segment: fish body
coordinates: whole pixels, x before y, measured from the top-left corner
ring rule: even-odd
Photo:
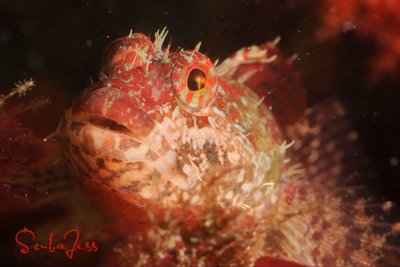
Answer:
[[[165,38],[162,32],[154,43],[143,34],[134,33],[113,43],[106,51],[101,81],[85,92],[66,114],[62,129],[67,141],[67,158],[75,174],[85,182],[109,188],[128,201],[140,205],[168,197],[175,187],[188,191],[193,190],[199,184],[221,175],[231,180],[231,188],[221,188],[221,201],[232,202],[236,205],[251,205],[245,202],[246,197],[260,187],[270,191],[281,175],[285,149],[283,136],[273,114],[258,95],[244,83],[256,74],[253,70],[241,70],[239,77],[235,72],[240,64],[247,61],[263,64],[271,60],[266,48],[252,47],[243,50],[216,67],[209,58],[195,50],[171,52],[161,47],[161,39]]]
[[[156,206],[173,207],[178,200],[176,192],[182,192],[195,202],[202,203],[201,195],[196,194],[200,187],[209,185],[209,189],[217,192],[217,202],[226,207],[238,208],[251,215],[257,225],[262,225],[263,249],[252,254],[264,254],[310,266],[323,265],[373,265],[381,260],[389,231],[378,230],[375,216],[367,212],[367,201],[350,185],[362,165],[352,157],[358,153],[355,143],[356,134],[351,131],[342,106],[335,100],[329,100],[311,108],[307,107],[305,92],[290,59],[284,57],[274,42],[243,48],[217,66],[197,48],[193,50],[170,51],[169,46],[163,48],[166,31],[156,32],[155,41],[140,33],[133,33],[110,44],[105,51],[100,81],[84,91],[79,98],[66,113],[59,126],[58,133],[64,147],[64,156],[74,176],[78,177],[84,188],[100,192],[103,201],[114,199],[140,207]]]

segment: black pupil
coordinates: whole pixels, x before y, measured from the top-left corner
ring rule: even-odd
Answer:
[[[191,70],[190,74],[189,74],[187,82],[189,90],[196,91],[204,88],[207,80],[205,73],[201,70],[197,68]]]

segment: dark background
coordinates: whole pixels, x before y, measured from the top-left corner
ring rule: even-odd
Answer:
[[[308,91],[310,104],[315,103],[328,96],[334,95],[344,103],[348,115],[359,135],[375,173],[371,189],[384,199],[400,201],[400,183],[399,179],[400,141],[399,135],[400,119],[399,105],[400,95],[400,81],[387,78],[373,84],[367,81],[368,74],[367,63],[375,48],[374,43],[367,40],[362,40],[350,31],[337,39],[322,44],[315,41],[315,32],[321,23],[318,6],[321,1],[301,0],[287,0],[265,1],[260,0],[238,1],[225,1],[221,0],[199,1],[100,0],[96,1],[64,0],[9,1],[0,0],[0,94],[13,87],[14,82],[29,78],[36,80],[38,84],[33,94],[47,94],[51,96],[52,105],[46,115],[39,118],[34,116],[25,122],[36,129],[38,135],[44,136],[54,129],[62,112],[82,89],[96,79],[103,49],[111,40],[128,34],[131,29],[153,36],[157,29],[168,26],[170,33],[167,39],[175,47],[193,48],[199,40],[203,42],[201,51],[213,59],[223,59],[241,47],[274,39],[279,34],[282,38],[280,46],[288,57],[297,52],[300,58],[295,62]]]

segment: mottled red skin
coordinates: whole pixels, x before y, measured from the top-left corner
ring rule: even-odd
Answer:
[[[168,127],[162,129],[167,132],[162,134],[159,148],[152,147],[157,141],[148,138],[156,129],[165,122],[165,118],[174,118],[174,113],[183,114],[182,118],[188,130],[199,130],[213,125],[210,118],[222,123],[214,131],[223,137],[226,130],[228,137],[225,141],[235,146],[224,150],[207,150],[201,147],[198,154],[195,147],[185,146],[180,138],[175,142],[177,155],[184,157],[179,162],[180,169],[188,164],[186,158],[200,158],[200,151],[210,155],[233,153],[246,156],[247,151],[267,153],[277,150],[286,138],[285,129],[303,121],[306,105],[305,94],[298,75],[293,68],[291,60],[286,59],[273,43],[241,49],[221,64],[215,68],[208,58],[199,52],[190,50],[175,52],[170,52],[166,49],[162,50],[157,40],[153,43],[149,38],[139,33],[134,33],[129,36],[114,41],[105,50],[100,81],[86,90],[68,112],[60,125],[60,132],[68,147],[65,151],[69,162],[80,181],[89,198],[98,204],[117,219],[117,228],[120,233],[131,233],[149,227],[145,211],[135,206],[141,201],[129,192],[125,192],[110,179],[103,177],[110,167],[104,168],[104,164],[116,166],[107,156],[122,158],[123,149],[109,152],[117,146],[123,146],[126,151],[132,146],[118,134],[123,133],[148,145],[160,156],[171,150],[171,134]],[[198,91],[183,92],[187,78],[182,71],[189,65],[202,70],[207,78],[206,93],[194,96]],[[113,126],[114,133],[104,131],[99,135],[80,134],[97,125],[92,121],[94,117],[110,120],[119,124]],[[209,170],[229,171],[230,160],[225,159],[220,165],[216,164]],[[273,163],[274,175],[279,175],[283,158],[278,157]],[[238,128],[246,132],[244,143],[236,144],[236,140],[240,134]],[[260,160],[251,157],[236,164],[240,166]],[[167,107],[167,111],[163,113],[156,108]],[[244,145],[248,146],[246,151],[237,149]],[[236,130],[228,131],[230,123]],[[261,166],[268,166],[271,162],[263,162]],[[96,140],[100,140],[100,150],[96,144]],[[179,121],[173,119],[174,128]],[[175,175],[180,175],[182,170],[178,169]],[[219,173],[209,173],[210,178]],[[81,125],[74,128],[72,122]],[[237,175],[233,174],[232,179],[237,179]],[[249,176],[254,175],[249,168]],[[114,255],[108,258],[113,262]],[[211,137],[203,136],[208,141]],[[248,100],[251,107],[247,107]]]
[[[330,264],[340,262],[358,263],[373,262],[373,257],[352,257],[345,248],[357,248],[357,243],[345,236],[345,230],[359,229],[358,225],[343,226],[342,220],[350,218],[347,211],[335,206],[340,200],[333,189],[325,184],[336,185],[341,190],[348,173],[344,155],[355,147],[346,145],[353,137],[343,116],[345,111],[335,100],[306,111],[306,96],[291,60],[286,59],[273,43],[243,48],[215,68],[206,56],[196,51],[171,52],[161,48],[160,39],[153,42],[142,34],[135,33],[111,44],[107,49],[104,57],[101,80],[86,91],[67,113],[59,128],[66,144],[65,155],[74,172],[91,198],[119,219],[121,232],[132,233],[133,226],[144,229],[149,226],[145,213],[134,206],[140,205],[152,210],[161,209],[161,213],[153,212],[162,218],[163,209],[170,212],[176,206],[167,201],[176,188],[196,191],[196,187],[186,187],[192,177],[208,182],[222,173],[217,189],[223,203],[233,202],[248,193],[248,206],[237,203],[240,208],[256,207],[268,221],[265,250],[278,257],[302,263]],[[195,68],[201,69],[208,83],[198,90],[184,91],[189,86],[189,74]],[[264,256],[255,266],[301,266],[294,263]],[[155,193],[145,188],[154,181],[164,181],[168,181]],[[384,240],[384,235],[376,235],[370,228],[364,231],[370,240]],[[277,194],[271,195],[260,189],[279,184]],[[286,148],[283,141],[300,141],[285,154]],[[320,246],[321,236],[327,239],[334,237],[331,245]],[[195,224],[197,218],[189,217],[184,221],[190,226]],[[118,262],[118,253],[107,258],[113,263]],[[122,251],[129,252],[129,242],[121,244]],[[379,250],[372,245],[367,249],[375,252]],[[357,216],[364,218],[362,207]],[[308,231],[313,226],[318,232]],[[224,146],[219,146],[220,137]]]
[[[141,33],[134,33],[127,37],[116,40],[107,48],[104,56],[101,79],[97,84],[87,89],[67,113],[59,128],[68,148],[64,149],[77,177],[81,177],[82,183],[89,188],[93,181],[104,185],[130,202],[144,204],[137,197],[120,188],[132,188],[132,184],[128,184],[120,178],[130,170],[128,164],[135,160],[141,163],[146,162],[137,156],[132,160],[128,154],[132,138],[142,144],[137,151],[148,150],[146,154],[156,154],[156,157],[145,159],[156,164],[159,158],[172,158],[173,164],[168,166],[149,167],[151,175],[165,174],[168,181],[184,189],[190,188],[200,177],[206,179],[242,165],[260,164],[256,158],[263,153],[271,153],[279,147],[286,138],[283,129],[300,121],[305,109],[305,94],[298,77],[292,66],[291,61],[284,58],[272,42],[259,47],[253,46],[239,51],[216,68],[205,55],[193,50],[171,52],[160,47],[160,39],[153,42]],[[189,69],[201,69],[206,77],[206,86],[201,90],[187,90]],[[115,159],[123,160],[120,168],[124,171],[117,177],[107,177],[110,168],[98,163],[105,160],[107,165],[116,166]],[[99,124],[92,121],[95,119],[114,123],[114,133],[104,127],[99,131]],[[273,169],[280,169],[281,157],[273,160]],[[273,177],[267,179],[275,181],[280,170],[276,170]],[[138,182],[140,188],[146,181],[142,179]],[[129,176],[139,178],[140,172]],[[203,136],[202,130],[207,130],[208,136]],[[207,168],[199,169],[203,164],[209,164]],[[279,102],[284,102],[283,108],[279,109]],[[264,163],[261,168],[267,168],[269,162]],[[250,180],[253,169],[248,169]],[[195,178],[194,173],[202,172]],[[266,170],[261,175],[268,175]],[[206,142],[211,145],[205,147]]]

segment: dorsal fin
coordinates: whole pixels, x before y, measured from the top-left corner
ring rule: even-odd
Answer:
[[[307,107],[306,98],[306,94],[299,75],[295,70],[292,63],[293,60],[284,57],[281,51],[276,47],[276,43],[272,42],[268,42],[260,46],[253,46],[240,49],[217,67],[218,74],[223,75],[228,79],[234,79],[245,85],[258,94],[260,98],[264,98],[264,102],[271,110],[282,128],[292,125],[304,119],[303,114]]]

